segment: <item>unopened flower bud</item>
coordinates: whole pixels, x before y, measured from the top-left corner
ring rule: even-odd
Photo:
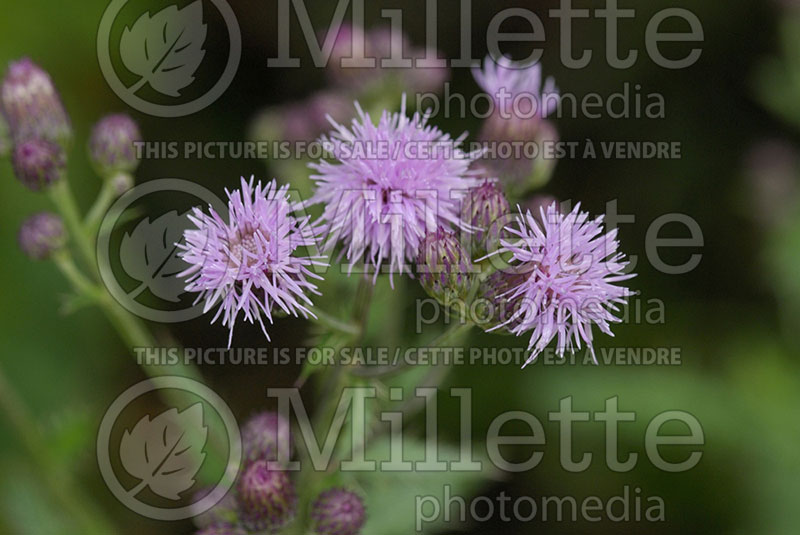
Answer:
[[[49,141],[38,139],[32,139],[22,142],[16,146],[12,155],[12,163],[16,176],[25,186],[34,191],[42,190],[60,180],[66,168],[66,159],[63,149],[58,145]]]
[[[219,523],[207,526],[197,531],[194,535],[247,535],[248,532],[242,527],[234,524]]]
[[[502,191],[496,182],[486,181],[480,186],[470,190],[468,221],[475,230],[472,236],[472,258],[483,256],[488,252],[492,252],[498,249],[500,236],[503,228],[506,223],[504,216],[508,215],[510,211],[510,206]]]
[[[134,181],[133,176],[127,173],[116,173],[111,180],[111,184],[115,192],[119,197],[131,189],[134,185]]]
[[[472,278],[470,274],[470,260],[469,256],[457,239],[456,234],[440,229],[427,235],[421,243],[418,258],[418,267],[421,285],[431,297],[444,304],[451,304],[465,299],[469,292]]]
[[[525,303],[523,297],[514,294],[514,290],[519,287],[529,273],[525,273],[517,268],[506,267],[505,269],[491,274],[479,285],[475,303],[476,307],[474,316],[482,319],[476,323],[481,328],[488,331],[503,326],[504,329],[492,332],[508,334],[510,330],[517,322],[517,314]]]
[[[335,488],[322,493],[312,505],[311,516],[314,532],[319,535],[357,535],[365,523],[366,517],[364,503],[358,495],[345,489]]]
[[[290,522],[295,516],[297,505],[297,494],[287,472],[279,470],[270,470],[266,460],[260,459],[251,463],[247,466],[238,483],[238,501],[240,505],[242,522],[248,530],[255,531],[278,530]]]
[[[142,139],[138,125],[126,114],[114,114],[103,118],[94,127],[89,143],[89,152],[91,160],[101,175],[105,177],[110,177],[117,173],[131,173],[138,167],[139,162],[136,156],[136,143],[141,142]]]
[[[16,143],[33,138],[46,139],[65,145],[70,141],[72,134],[70,122],[59,95],[48,73],[28,59],[25,58],[10,64],[0,91],[0,99],[12,136]]]
[[[59,216],[48,212],[43,212],[31,216],[22,223],[18,236],[18,242],[21,249],[29,258],[36,260],[43,260],[48,258],[56,251],[63,247],[66,241],[66,232],[62,221]]]
[[[292,450],[291,430],[289,422],[277,413],[269,411],[265,411],[256,414],[249,418],[241,428],[243,459],[247,462],[263,459],[269,461],[277,461],[279,448],[284,447],[290,454]]]

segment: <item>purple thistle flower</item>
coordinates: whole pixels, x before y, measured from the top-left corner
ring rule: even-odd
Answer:
[[[311,516],[314,527],[314,532],[319,535],[357,535],[365,523],[366,517],[364,503],[358,495],[345,489],[335,488],[323,492],[312,505]]]
[[[325,249],[331,249],[340,241],[344,246],[342,253],[349,260],[351,272],[354,264],[362,262],[377,276],[384,264],[389,264],[390,282],[394,273],[409,272],[425,235],[439,227],[469,229],[469,225],[461,220],[458,193],[463,194],[479,182],[468,168],[478,153],[464,153],[461,147],[465,136],[456,139],[427,124],[428,117],[418,114],[407,118],[405,96],[399,113],[384,111],[377,126],[356,102],[358,118],[353,120],[350,128],[334,122],[335,130],[324,140],[336,160],[332,162],[324,160],[310,166],[318,172],[311,177],[318,185],[311,202],[325,204],[322,218],[328,239]]]
[[[548,78],[542,88],[541,64],[521,65],[504,56],[496,62],[489,57],[485,60],[483,70],[473,68],[473,74],[478,84],[492,98],[494,107],[490,116],[485,120],[480,133],[480,139],[485,142],[534,142],[541,148],[545,143],[558,141],[558,134],[554,126],[544,119],[556,110],[559,100],[559,93],[552,78]],[[484,157],[484,164],[507,182],[517,194],[521,195],[533,188],[540,186],[549,180],[556,162],[553,158],[519,156],[510,158]]]
[[[21,250],[30,258],[36,260],[43,260],[48,258],[66,243],[67,235],[64,225],[60,217],[50,212],[41,212],[28,217],[21,225],[18,236],[18,242]]]
[[[70,122],[59,95],[48,73],[26,57],[10,64],[0,90],[0,99],[13,139],[18,143],[31,138],[41,138],[65,144],[71,139],[72,131]]]
[[[524,274],[501,297],[519,304],[513,315],[502,323],[516,336],[532,329],[528,349],[532,352],[525,365],[533,361],[553,339],[557,339],[556,354],[563,357],[565,351],[575,352],[584,341],[594,358],[592,323],[611,337],[610,323],[622,321],[614,315],[630,294],[630,289],[614,284],[636,276],[622,273],[628,264],[623,253],[617,251],[616,229],[603,234],[602,215],[590,221],[588,212],[580,212],[580,203],[568,215],[562,215],[554,203],[541,212],[541,224],[528,212],[517,217],[517,229],[510,225],[505,229],[515,237],[501,242],[500,254],[511,252],[512,269],[517,275]]]
[[[278,413],[270,411],[264,411],[251,416],[241,428],[243,458],[247,461],[253,461],[260,458],[276,462],[281,444],[291,453],[292,445],[290,423]]]
[[[297,507],[297,494],[288,474],[284,471],[268,469],[266,460],[260,459],[248,465],[244,471],[238,483],[238,502],[241,508],[242,523],[251,531],[258,531],[277,530],[284,526],[294,518]]]
[[[117,173],[132,173],[138,166],[139,162],[136,157],[135,144],[143,139],[138,126],[127,114],[115,114],[104,117],[94,126],[89,143],[89,152],[92,162],[97,168],[100,174],[104,176],[111,176]]]
[[[210,207],[208,215],[195,207],[188,218],[197,227],[184,232],[185,243],[178,244],[181,258],[191,266],[177,276],[187,278],[187,291],[199,293],[198,300],[205,299],[204,312],[218,306],[212,324],[221,316],[223,325],[230,328],[229,345],[231,341],[236,320],[241,312],[249,323],[258,322],[269,340],[262,316],[273,322],[272,311],[276,306],[284,312],[296,316],[315,317],[308,307],[313,305],[306,292],[319,294],[316,285],[308,279],[322,279],[311,271],[312,266],[325,266],[321,256],[310,256],[298,253],[298,248],[316,246],[318,228],[309,224],[308,217],[295,217],[292,213],[297,206],[290,202],[287,185],[278,189],[274,180],[264,186],[242,178],[240,190],[227,191],[229,220],[225,220]]]

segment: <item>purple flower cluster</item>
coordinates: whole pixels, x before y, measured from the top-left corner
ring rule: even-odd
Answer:
[[[356,269],[372,274],[373,282],[381,272],[388,272],[392,287],[395,275],[411,274],[415,259],[422,288],[443,304],[472,299],[473,273],[477,256],[511,257],[511,268],[481,278],[477,294],[510,313],[495,317],[486,327],[491,330],[503,328],[518,336],[530,331],[530,363],[555,338],[559,355],[587,346],[594,355],[592,327],[611,335],[610,325],[620,320],[614,315],[626,301],[630,290],[617,284],[634,276],[625,272],[626,265],[614,232],[603,233],[602,218],[592,219],[578,208],[562,215],[553,202],[538,219],[528,211],[508,225],[510,207],[501,185],[513,186],[511,174],[503,171],[505,162],[491,171],[478,167],[482,152],[467,152],[463,147],[466,134],[454,139],[429,123],[428,114],[407,114],[404,96],[399,113],[384,109],[377,121],[356,102],[357,116],[347,125],[328,117],[334,131],[320,138],[330,156],[310,164],[315,189],[308,206],[322,205],[320,220],[312,226],[306,218],[294,218],[285,188],[255,186],[243,180],[241,190],[229,193],[229,219],[195,210],[192,220],[198,228],[187,232],[182,257],[192,266],[181,275],[189,277],[187,290],[200,292],[208,310],[218,305],[217,315],[231,330],[240,312],[247,321],[263,324],[262,315],[271,321],[275,307],[293,315],[314,316],[307,293],[316,293],[311,266],[321,264],[323,259],[296,251],[301,246],[313,246],[319,236],[326,236],[321,250],[347,260],[349,273]],[[541,65],[519,65],[504,57],[495,63],[488,58],[482,70],[474,70],[475,79],[495,100],[496,110],[482,134],[496,140],[538,139],[558,101],[558,92],[551,77],[542,85]],[[334,57],[348,58],[352,50],[339,49],[353,40],[353,28],[345,28],[334,45]],[[371,34],[370,50],[385,53],[393,45],[387,35]],[[525,176],[534,176],[531,162],[521,162]],[[499,169],[499,180],[488,176]]]

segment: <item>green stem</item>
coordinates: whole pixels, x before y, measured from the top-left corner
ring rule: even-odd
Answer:
[[[313,312],[316,318],[312,317],[308,318],[312,321],[331,330],[336,331],[353,336],[357,336],[361,332],[358,326],[338,320],[334,317],[318,308],[314,308]]]
[[[4,374],[0,371],[0,409],[14,429],[16,434],[32,461],[37,466],[35,472],[45,488],[49,490],[55,500],[67,511],[81,533],[106,535],[117,531],[111,523],[94,504],[93,500],[85,496],[68,471],[63,469],[52,457],[44,446],[47,442],[37,428],[33,418],[7,380]]]
[[[103,185],[99,194],[84,220],[84,226],[92,235],[96,231],[102,219],[117,196],[112,177],[108,177],[103,181]]]
[[[338,399],[343,389],[347,384],[347,374],[345,368],[337,362],[335,366],[324,371],[325,375],[320,383],[326,386],[312,421],[312,428],[315,434],[328,423],[334,424],[337,416]],[[309,460],[302,464],[298,480],[298,486],[302,491],[299,501],[297,518],[293,524],[288,528],[288,532],[297,535],[304,535],[309,532],[308,518],[310,510],[311,501],[316,495],[323,480],[327,473],[314,471]],[[352,322],[359,326],[347,333],[348,337],[339,344],[337,351],[346,345],[357,343],[362,340],[366,330],[372,294],[373,285],[368,278],[363,276],[356,291],[355,304],[352,313]]]
[[[66,179],[62,179],[55,184],[48,190],[52,201],[60,213],[69,232],[70,236],[74,241],[83,260],[92,275],[92,278],[99,280],[99,275],[97,269],[95,253],[91,240],[84,227],[80,213]]]

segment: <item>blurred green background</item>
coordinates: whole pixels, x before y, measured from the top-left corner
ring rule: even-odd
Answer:
[[[633,285],[646,311],[648,299],[664,300],[665,323],[620,325],[614,338],[598,337],[597,347],[680,347],[681,366],[534,366],[521,371],[513,366],[461,366],[452,371],[449,385],[474,388],[474,437],[479,445],[492,419],[505,410],[528,410],[543,422],[549,439],[543,463],[531,472],[482,485],[479,494],[608,496],[620,493],[624,484],[665,499],[665,523],[549,523],[473,525],[471,533],[798,533],[800,485],[800,347],[793,336],[800,325],[800,221],[795,150],[800,120],[793,110],[800,97],[800,64],[792,6],[753,0],[723,3],[704,0],[683,5],[697,14],[705,29],[702,58],[688,70],[670,71],[657,67],[644,55],[644,24],[654,12],[680,3],[658,0],[635,5],[637,18],[625,23],[621,44],[640,48],[640,59],[631,70],[612,70],[603,59],[603,21],[584,22],[575,33],[575,46],[594,49],[595,58],[587,69],[570,72],[558,63],[557,22],[543,15],[557,2],[476,2],[473,8],[473,40],[476,57],[485,55],[488,19],[503,8],[524,5],[543,16],[549,36],[543,65],[564,92],[611,94],[628,82],[665,95],[666,119],[563,119],[556,123],[564,140],[672,140],[682,142],[681,160],[562,160],[544,191],[561,199],[580,200],[591,213],[603,213],[607,201],[617,199],[621,213],[636,215],[636,222],[620,227],[622,250],[640,259]],[[47,439],[98,505],[114,520],[120,533],[191,533],[190,522],[164,524],[140,518],[117,503],[106,489],[97,470],[94,448],[97,426],[109,402],[143,376],[101,313],[85,309],[69,316],[59,313],[66,285],[52,265],[27,261],[15,246],[17,227],[25,216],[46,206],[46,199],[27,191],[14,179],[8,162],[0,162],[0,250],[5,251],[0,276],[4,282],[0,322],[3,371],[33,412]],[[73,186],[83,207],[88,206],[99,188],[82,146],[94,121],[111,111],[127,111],[140,123],[146,140],[244,140],[255,113],[311,94],[325,85],[323,72],[309,67],[298,70],[267,69],[267,58],[276,54],[276,6],[271,2],[230,1],[243,30],[244,53],[233,85],[215,105],[190,117],[166,120],[131,111],[113,94],[101,75],[96,54],[96,31],[107,2],[87,0],[77,4],[32,0],[6,3],[0,23],[0,65],[26,55],[48,70],[62,93],[79,141],[69,159]],[[44,491],[12,430],[0,419],[0,533],[74,533],[69,520]],[[601,423],[575,424],[575,452],[593,451],[592,469],[570,475],[558,466],[557,426],[546,419],[564,396],[573,396],[575,410],[602,411],[606,399],[618,396],[621,410],[636,411],[637,422],[623,426],[621,450],[639,452],[639,463],[633,471],[617,475],[604,466],[604,429]],[[687,410],[701,422],[705,435],[702,462],[687,473],[669,474],[655,469],[644,454],[644,428],[655,415],[667,410]],[[686,213],[698,221],[705,237],[702,264],[688,275],[667,276],[646,263],[645,234],[653,219],[670,212]],[[290,386],[299,372],[298,367],[216,367],[202,370],[208,382],[242,418],[267,404],[266,386]],[[218,194],[251,173],[267,179],[274,171],[258,161],[145,161],[137,173],[138,182],[164,177],[180,177],[199,182]],[[227,331],[202,318],[168,328],[184,345],[218,347],[227,339]],[[373,312],[374,338],[391,326],[401,337],[413,329],[413,308],[392,307],[390,292],[378,292],[382,304]],[[447,57],[459,56],[458,16],[439,17],[439,46]],[[273,329],[275,347],[302,344],[304,322],[286,318]],[[455,400],[442,401],[439,433],[457,441],[459,407]],[[423,12],[423,1],[369,2],[367,25],[377,25],[381,8],[401,7],[409,13]],[[234,345],[251,347],[264,344],[259,328],[238,326]],[[334,7],[333,3],[307,0],[313,22],[322,29]],[[526,340],[474,334],[469,344],[523,346]],[[479,129],[477,119],[435,121],[452,134]],[[468,70],[453,72],[453,88],[470,95],[478,91]],[[424,18],[405,15],[404,28],[416,43],[424,41]],[[211,44],[208,54],[221,65],[227,51]],[[306,58],[299,31],[293,31],[293,49]],[[423,296],[410,280],[406,285],[415,297]],[[527,459],[528,447],[508,454]],[[454,2],[442,2],[443,15]]]

